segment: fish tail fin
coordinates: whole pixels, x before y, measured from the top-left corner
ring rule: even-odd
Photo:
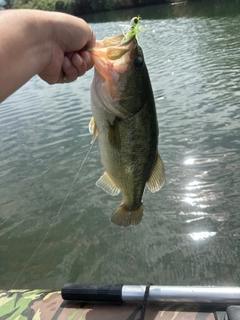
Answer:
[[[141,222],[143,214],[143,206],[142,202],[140,205],[137,209],[133,210],[128,209],[123,203],[116,209],[116,210],[113,214],[110,220],[111,220],[111,222],[117,225],[122,227],[126,227],[130,225],[137,225]]]

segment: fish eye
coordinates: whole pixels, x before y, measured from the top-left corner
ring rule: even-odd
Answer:
[[[142,58],[143,57],[138,56],[140,57],[135,58],[134,62],[134,66],[138,69],[139,69],[143,66],[144,62]]]

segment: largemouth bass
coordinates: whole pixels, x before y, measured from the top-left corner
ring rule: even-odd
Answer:
[[[122,193],[123,201],[113,214],[111,220],[114,224],[125,227],[129,225],[138,225],[143,217],[143,208],[142,197],[146,185],[151,192],[156,192],[163,186],[165,174],[164,166],[158,151],[158,124],[153,94],[148,72],[142,51],[134,35],[127,41],[122,43],[123,35],[106,38],[96,42],[96,46],[90,50],[94,61],[94,76],[91,86],[91,102],[93,117],[90,122],[89,129],[93,136],[92,142],[98,136],[101,158],[105,172],[95,184],[113,196]]]

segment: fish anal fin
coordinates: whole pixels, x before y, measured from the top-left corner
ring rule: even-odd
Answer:
[[[98,135],[98,130],[94,117],[92,117],[89,123],[89,129],[90,133],[92,133],[93,134],[91,143],[93,143]]]
[[[119,129],[119,125],[117,116],[112,124],[109,124],[108,139],[109,142],[115,149],[120,150],[121,150],[121,141]]]
[[[151,175],[146,184],[149,190],[153,193],[158,192],[156,191],[160,190],[164,183],[165,176],[165,172],[164,165],[159,154],[158,153],[157,160],[153,169]]]
[[[109,194],[113,196],[115,196],[119,194],[120,192],[120,190],[115,184],[111,178],[106,171],[101,177],[97,180],[96,185],[102,189]]]
[[[141,222],[143,214],[143,206],[142,202],[138,208],[133,210],[129,209],[122,203],[116,210],[113,214],[111,218],[110,217],[111,222],[121,227],[126,227],[132,225],[137,225]]]

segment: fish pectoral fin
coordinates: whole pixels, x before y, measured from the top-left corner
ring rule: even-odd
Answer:
[[[121,141],[119,129],[119,125],[117,117],[116,117],[113,123],[114,124],[109,124],[108,138],[109,144],[113,147],[118,150],[121,150]]]
[[[91,142],[91,144],[93,143],[98,135],[98,130],[94,117],[92,117],[89,123],[89,132],[93,134]]]
[[[126,227],[130,225],[137,225],[141,222],[143,214],[143,206],[142,202],[138,208],[133,210],[129,209],[122,203],[116,210],[113,214],[110,220],[111,220],[111,222],[121,227]]]
[[[118,195],[120,192],[120,190],[115,184],[111,178],[106,171],[101,177],[97,180],[96,185],[101,188],[106,192],[111,195],[114,196]]]
[[[95,121],[93,116],[90,120],[89,125],[89,132],[93,134],[94,131]]]
[[[157,160],[153,169],[151,175],[146,184],[149,190],[153,193],[158,192],[156,191],[160,190],[164,183],[165,176],[165,172],[164,165],[159,154],[158,153]]]

